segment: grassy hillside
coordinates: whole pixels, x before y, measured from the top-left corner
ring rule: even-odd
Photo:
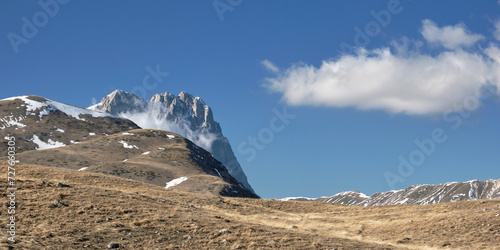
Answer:
[[[175,189],[202,194],[224,194],[224,196],[257,197],[251,192],[239,186],[237,181],[229,174],[227,169],[208,152],[198,147],[190,141],[175,133],[159,130],[137,129],[100,137],[76,144],[63,147],[45,150],[38,150],[25,152],[18,155],[23,163],[33,164],[78,170],[84,168],[84,172],[92,172],[108,174],[165,187],[166,183],[174,179],[182,177],[189,178]]]
[[[500,201],[494,200],[448,203],[421,206],[417,205],[403,205],[372,207],[353,207],[315,202],[283,201],[220,197],[214,195],[188,192],[103,174],[70,169],[21,164],[17,166],[18,189],[16,193],[17,209],[17,244],[8,244],[4,238],[1,246],[7,249],[11,246],[21,249],[102,249],[115,242],[121,248],[132,249],[247,249],[283,248],[288,249],[438,249],[442,248],[483,249],[495,249],[500,241]],[[7,208],[0,210],[2,221],[0,228],[5,233],[8,221]],[[0,182],[1,189],[7,189],[6,182]],[[69,187],[58,187],[57,183],[65,183]],[[1,162],[2,169],[7,169],[6,163]],[[59,201],[63,204],[54,205],[54,201]]]

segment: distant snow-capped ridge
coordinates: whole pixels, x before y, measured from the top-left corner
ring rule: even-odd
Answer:
[[[484,199],[500,199],[500,179],[496,180],[487,180],[485,181],[473,180],[465,182],[452,182],[436,185],[416,185],[400,190],[394,190],[382,193],[376,193],[370,196],[356,191],[351,191],[339,193],[333,196],[316,198],[294,197],[285,198],[281,200],[292,200],[303,201],[307,200],[356,206],[375,206],[384,205],[407,204],[417,204],[422,205],[446,202],[451,202]]]

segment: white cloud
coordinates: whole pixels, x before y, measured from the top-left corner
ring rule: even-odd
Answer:
[[[345,55],[336,60],[323,61],[319,67],[305,64],[296,64],[273,78],[267,78],[266,87],[273,91],[283,94],[282,99],[290,105],[302,105],[336,107],[353,107],[363,110],[379,109],[392,113],[402,113],[419,115],[441,113],[454,109],[456,104],[463,103],[468,96],[474,95],[475,91],[490,84],[498,84],[500,77],[500,50],[496,47],[491,47],[480,53],[466,52],[462,50],[446,51],[434,56],[423,54],[417,51],[402,53],[393,53],[390,48],[386,48],[369,51],[362,49],[355,55]],[[401,47],[394,50],[400,51]]]
[[[197,131],[192,130],[188,121],[182,120],[178,122],[173,122],[159,116],[160,113],[166,113],[164,112],[159,112],[157,108],[159,108],[152,103],[149,103],[145,111],[139,112],[126,112],[118,114],[121,117],[123,117],[133,121],[135,123],[140,127],[146,129],[156,129],[174,132],[192,141],[192,142],[210,152],[212,152],[212,146],[214,141],[218,138],[217,135],[203,131],[195,130]]]
[[[493,32],[495,38],[500,41],[500,19],[496,21],[494,25],[495,27],[495,29],[494,34]],[[500,5],[500,0],[499,3]]]
[[[274,64],[268,60],[266,59],[267,60],[263,60],[261,63],[266,69],[270,71],[275,73],[279,72],[279,68]]]
[[[422,21],[423,26],[421,32],[423,36],[428,42],[440,44],[446,48],[453,49],[458,48],[463,46],[468,47],[473,45],[480,40],[485,38],[481,35],[471,33],[464,24],[458,24],[454,26],[445,26],[441,28],[436,25],[433,21],[427,19]]]
[[[423,43],[404,38],[388,47],[372,50],[360,49],[353,55],[344,55],[336,59],[326,60],[318,67],[302,63],[295,64],[286,70],[274,71],[275,77],[267,78],[265,86],[272,91],[282,94],[282,100],[291,105],[323,106],[340,108],[353,107],[362,110],[383,110],[390,113],[403,113],[413,115],[435,114],[464,109],[464,103],[472,97],[481,96],[487,88],[489,95],[496,88],[496,94],[500,97],[500,49],[492,43],[488,48],[473,51],[463,51],[462,46],[470,46],[482,39],[482,35],[472,34],[461,24],[439,28],[431,20],[424,20],[422,32],[427,42],[441,44],[450,50],[441,51],[436,54],[422,53]],[[276,66],[265,59],[271,65]]]

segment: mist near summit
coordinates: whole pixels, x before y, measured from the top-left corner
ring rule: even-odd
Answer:
[[[142,128],[147,129],[155,129],[169,131],[176,133],[190,140],[197,145],[210,152],[212,152],[212,146],[214,142],[218,137],[216,134],[205,131],[201,131],[201,129],[193,130],[188,120],[180,120],[177,122],[173,122],[162,117],[160,115],[166,113],[166,109],[164,106],[156,105],[153,103],[148,103],[143,111],[128,111],[119,113],[118,116],[128,119],[132,121]]]

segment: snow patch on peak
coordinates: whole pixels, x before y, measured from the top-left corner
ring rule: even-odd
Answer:
[[[28,96],[19,96],[15,97],[12,97],[0,100],[3,101],[20,99],[26,104],[26,111],[34,111],[36,110],[44,107],[48,105],[47,104],[29,99]]]
[[[199,97],[195,97],[195,100],[206,107],[208,107],[204,101]]]
[[[96,104],[95,104],[91,106],[90,106],[86,109],[92,110],[96,111],[95,110],[102,104],[98,103]]]
[[[285,198],[279,199],[282,201],[297,200],[300,199],[311,200],[315,200],[316,198],[300,197],[287,197]]]
[[[46,103],[69,116],[70,116],[79,120],[83,120],[84,121],[86,119],[80,118],[80,115],[90,115],[93,117],[109,117],[120,118],[110,114],[98,112],[96,111],[85,109],[61,103],[50,100],[49,99]]]
[[[369,198],[371,197],[363,193],[356,191],[345,191],[347,192],[342,192],[335,195],[333,196],[340,196],[351,195],[358,196],[362,198]]]
[[[114,91],[107,95],[107,97],[110,97],[111,98],[117,95],[119,95],[129,93],[122,90],[118,89]]]
[[[49,115],[50,111],[54,111],[58,110],[64,113],[69,116],[76,118],[76,119],[85,121],[85,119],[81,118],[80,119],[80,115],[90,115],[93,117],[108,117],[121,118],[110,114],[82,108],[54,101],[49,99],[43,98],[46,101],[38,101],[32,100],[28,98],[30,96],[19,96],[17,97],[13,97],[4,99],[1,101],[21,99],[26,105],[26,110],[28,114],[33,114],[32,110],[33,111],[46,107],[48,107],[39,112],[40,119],[45,115]]]
[[[362,198],[369,198],[371,197],[363,193],[358,193],[358,196]]]

